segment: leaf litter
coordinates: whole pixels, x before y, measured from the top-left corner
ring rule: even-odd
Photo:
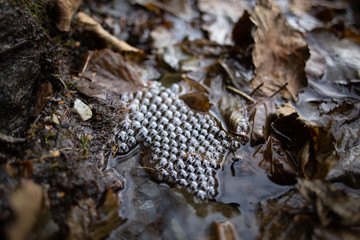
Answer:
[[[59,227],[52,229],[69,238],[119,239],[119,237],[152,239],[160,237],[235,239],[239,236],[243,238],[286,238],[358,236],[356,229],[359,219],[356,213],[359,187],[359,107],[358,20],[354,14],[357,4],[340,1],[327,5],[328,1],[284,1],[262,0],[255,3],[251,1],[151,1],[84,2],[79,9],[90,15],[97,30],[93,32],[81,19],[73,19],[70,30],[68,16],[62,29],[74,34],[62,37],[62,45],[72,57],[63,57],[66,90],[55,92],[29,131],[21,160],[13,160],[1,184],[12,178],[19,180],[31,176],[40,185],[49,184],[45,200],[49,201],[54,220]],[[245,140],[225,156],[221,169],[216,176],[219,192],[214,200],[202,201],[181,189],[154,181],[140,163],[146,152],[142,149],[116,161],[119,154],[117,134],[131,110],[126,107],[125,93],[133,93],[145,88],[158,80],[165,88],[177,83],[180,87],[180,97],[192,111],[213,116],[229,136],[240,136]],[[77,97],[90,107],[95,115],[85,123],[68,111]],[[28,226],[23,226],[24,233],[41,234]],[[119,38],[128,42],[120,48],[113,45]],[[29,206],[23,216],[38,214]],[[55,115],[59,123],[44,120]],[[109,6],[121,9],[120,5],[127,9],[115,12]],[[11,224],[21,224],[21,218],[16,218]],[[1,209],[12,209],[2,204]],[[96,38],[83,38],[95,34]],[[11,151],[5,153],[15,158]],[[32,226],[37,223],[26,221]],[[29,188],[33,193],[37,188]],[[24,191],[20,185],[18,191]]]

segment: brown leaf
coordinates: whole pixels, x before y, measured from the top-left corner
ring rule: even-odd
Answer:
[[[56,0],[56,4],[58,8],[59,14],[56,25],[59,30],[62,31],[68,32],[70,29],[71,21],[73,16],[79,7],[82,1],[83,0]]]
[[[13,240],[38,239],[44,237],[41,239],[51,239],[52,236],[58,229],[57,225],[52,221],[50,213],[50,204],[41,186],[30,180],[22,180],[19,188],[11,195],[10,199],[11,207],[15,217],[13,221],[9,223],[6,229],[7,236],[9,240]]]
[[[307,80],[304,69],[306,61],[309,57],[309,51],[306,43],[300,34],[291,28],[282,14],[279,7],[271,0],[262,0],[257,2],[252,19],[257,28],[254,35],[255,46],[253,52],[253,60],[255,67],[256,77],[251,81],[251,85],[255,87],[264,82],[262,89],[266,94],[270,95],[275,92],[288,82],[287,91],[282,91],[281,96],[288,99],[297,100],[297,94],[299,89],[307,86]]]
[[[119,52],[132,52],[136,53],[143,54],[143,51],[131,46],[125,42],[121,40],[120,40],[108,32],[97,22],[92,18],[83,12],[79,12],[77,15],[79,19],[79,21],[82,25],[84,29],[84,30],[88,31],[92,33],[104,41],[105,45],[109,48],[111,48]]]
[[[106,49],[89,52],[90,59],[86,69],[82,76],[86,77],[80,78],[77,87],[78,90],[88,96],[95,97],[106,98],[106,92],[122,93],[134,91],[141,89],[144,85],[135,66],[129,60],[117,53],[109,49]]]
[[[296,186],[298,190],[314,207],[322,225],[325,226],[331,223],[339,224],[345,226],[355,225],[360,224],[360,198],[352,195],[348,194],[343,190],[334,186],[334,185],[324,182],[320,180],[315,180],[311,181],[303,179],[298,179]]]
[[[239,239],[232,223],[228,221],[224,222],[215,222],[215,226],[216,230],[217,240],[235,240]]]
[[[179,97],[189,106],[189,107],[197,111],[204,112],[208,112],[211,106],[211,104],[208,95],[204,93],[200,92],[194,92],[196,93],[191,93],[185,94]]]
[[[110,188],[107,192],[105,200],[102,206],[97,210],[94,203],[93,199],[90,198],[81,200],[78,205],[72,208],[67,220],[67,224],[70,230],[69,239],[88,239],[99,240],[104,238],[109,235],[111,231],[125,221],[118,216],[118,198]]]

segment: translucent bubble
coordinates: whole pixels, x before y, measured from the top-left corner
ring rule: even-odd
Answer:
[[[161,154],[162,157],[166,159],[170,156],[170,155],[168,151],[163,149],[162,153]]]
[[[161,146],[160,142],[156,141],[153,141],[152,144],[153,147],[157,147],[160,148]]]
[[[210,127],[209,124],[206,123],[202,125],[202,128],[206,130]]]
[[[127,143],[127,144],[129,147],[130,148],[134,147],[136,144],[137,143],[135,138],[132,136],[128,138]]]
[[[172,119],[173,117],[173,112],[169,110],[167,110],[166,112],[165,110],[164,117],[168,119]]]
[[[177,158],[175,154],[171,152],[171,148],[169,153],[170,153],[169,159],[168,157],[169,161],[174,162],[178,159]]]
[[[165,92],[161,92],[160,95],[160,97],[164,99],[164,98],[168,98],[169,97],[169,93],[168,93],[164,91]]]
[[[161,117],[158,122],[161,124],[166,125],[170,122],[169,121],[167,118],[163,117]]]
[[[176,99],[173,104],[175,106],[178,108],[182,106],[183,106],[183,101],[179,99]]]
[[[183,135],[178,135],[176,139],[179,143],[186,143],[187,141],[186,137]]]
[[[205,149],[209,152],[212,153],[216,152],[215,151],[215,150],[214,146],[210,145]]]
[[[157,110],[154,114],[154,115],[156,118],[157,119],[161,117],[162,116],[162,112],[158,111]]]
[[[214,187],[209,187],[207,191],[207,195],[209,199],[212,199],[214,196],[215,198],[216,192]]]
[[[215,136],[216,138],[220,140],[224,140],[226,137],[226,132],[224,130],[220,130]]]
[[[164,125],[159,123],[157,126],[156,131],[160,132],[164,131],[165,128]]]
[[[179,118],[182,114],[180,112],[176,111],[172,112],[174,113],[174,117],[175,117]]]
[[[214,139],[211,141],[211,146],[212,144],[215,148],[216,147],[220,145],[220,142],[218,140]]]
[[[193,129],[197,131],[200,131],[202,129],[200,124],[197,123],[193,125]]]
[[[149,147],[152,141],[150,137],[148,136],[144,138],[143,145],[145,147]]]
[[[201,167],[199,167],[195,169],[195,174],[199,175],[204,174],[205,174],[205,170]]]
[[[219,133],[220,128],[219,130],[219,127],[215,126],[211,126],[209,129],[209,133],[213,135],[215,135],[218,131]]]
[[[205,192],[201,190],[200,190],[196,192],[196,196],[202,200],[205,200],[207,196],[206,192]]]
[[[205,140],[201,142],[201,147],[202,145],[205,149],[209,149],[208,148],[210,145],[209,141]]]
[[[194,138],[198,137],[199,134],[197,130],[192,130],[191,134]]]
[[[168,161],[167,165],[165,167],[166,170],[169,171],[173,170],[174,168],[173,167],[173,163],[169,161]]]
[[[131,128],[131,123],[127,121],[123,121],[121,124],[121,127],[120,128],[124,130],[127,130]]]
[[[181,125],[182,128],[189,131],[192,129],[192,125],[191,124],[187,122],[183,122]]]
[[[204,118],[200,118],[199,123],[202,127],[204,124],[206,124],[206,120]]]
[[[192,190],[195,191],[199,190],[198,189],[198,183],[194,181],[191,181],[188,187]],[[191,175],[190,173],[189,175]]]
[[[197,149],[197,152],[201,154],[205,153],[206,151],[204,147],[203,146],[199,146]]]
[[[191,165],[187,165],[186,167],[186,171],[188,171],[190,173],[194,173],[195,172],[195,168]]]
[[[172,113],[176,113],[175,112],[177,109],[177,107],[173,105],[171,105],[170,107],[169,105],[169,109]]]
[[[178,111],[183,114],[186,114],[188,112],[188,108],[186,106],[182,105],[178,107]]]
[[[149,119],[153,116],[151,112],[146,112],[144,115],[145,119]]]
[[[156,106],[153,102],[152,105],[151,103],[148,109],[150,112],[156,112],[157,110],[157,104]]]
[[[241,143],[239,141],[233,140],[231,143],[231,149],[234,150],[235,150],[241,147]]]
[[[118,152],[121,153],[125,153],[129,151],[129,148],[126,143],[121,143],[118,148]]]
[[[182,134],[183,132],[183,130],[179,127],[178,126],[174,129],[174,133],[178,135]]]
[[[201,129],[199,133],[204,136],[206,136],[208,134],[207,130],[203,129]]]
[[[179,93],[180,91],[180,86],[177,84],[173,84],[171,87],[171,91],[173,91],[175,93]]]
[[[148,91],[144,94],[144,98],[152,98],[153,95],[152,94],[150,91]]]
[[[120,98],[120,100],[124,102],[128,102],[129,100],[128,96],[125,92],[125,94],[122,94]]]
[[[145,105],[141,105],[139,109],[140,112],[144,114],[147,112],[147,107]]]
[[[119,141],[124,142],[127,140],[128,136],[126,132],[124,131],[120,131],[117,136],[119,140]]]
[[[184,160],[187,164],[193,164],[195,160],[193,157],[194,156],[189,155],[185,157]]]
[[[178,177],[181,178],[186,178],[188,174],[187,173],[185,170],[181,169],[178,173]]]
[[[134,134],[134,130],[130,129],[129,128],[126,132],[128,136],[133,136]]]
[[[213,176],[214,174],[214,170],[210,167],[206,167],[205,170],[205,175],[208,176]]]
[[[169,144],[170,146],[175,148],[179,146],[178,145],[177,142],[173,139],[172,138],[169,142]]]
[[[199,182],[199,187],[198,185],[199,189],[200,189],[204,191],[208,191],[207,190],[209,186],[206,180],[201,180],[197,180],[201,182]],[[199,177],[197,178],[199,179]]]
[[[188,154],[194,154],[195,152],[195,148],[191,146],[188,146],[187,149]]]
[[[168,106],[164,104],[161,104],[158,108],[159,111],[164,112],[168,109]]]
[[[183,135],[187,138],[191,138],[191,132],[189,130],[185,130],[183,133]]]
[[[133,121],[132,123],[132,127],[133,129],[137,129],[141,128],[142,125],[141,124],[139,121]]]
[[[214,186],[216,183],[214,178],[212,176],[211,178],[211,174],[210,177],[207,178],[207,181],[210,186]]]
[[[210,119],[206,122],[211,126],[213,126],[217,124],[212,120]]]
[[[160,169],[159,172],[158,178],[160,181],[167,178],[169,174],[165,169]]]
[[[148,127],[148,129],[156,129],[157,125],[158,124],[154,121],[150,121],[152,122],[149,122]]]
[[[156,154],[160,154],[161,153],[161,149],[159,147],[155,147],[152,149],[152,153]]]
[[[174,126],[180,126],[181,124],[181,120],[177,117],[173,117],[175,118],[171,118],[173,119],[171,120]]]
[[[209,133],[209,134],[205,136],[205,139],[210,142],[210,141],[214,140],[214,136],[213,135]]]
[[[198,119],[196,117],[192,116],[188,119],[189,121],[189,123],[193,125],[197,123],[198,123]]]
[[[173,98],[165,98],[163,101],[163,103],[167,105],[168,106],[170,106],[173,102]]]
[[[135,93],[135,98],[139,99],[143,98],[143,92],[141,91],[139,91]]]
[[[175,161],[174,164],[174,169],[178,171],[181,169],[184,169],[186,166],[184,162],[180,159],[179,159]]]
[[[153,138],[154,141],[156,141],[160,142],[162,138],[158,135],[155,135]]]
[[[205,182],[207,178],[206,177],[205,175],[201,174],[197,176],[197,181],[200,182],[204,181]]]
[[[203,159],[202,163],[202,167],[206,169],[207,168],[210,166],[209,161],[205,159]]]
[[[162,143],[162,145],[161,145],[163,150],[165,151],[169,151],[170,150],[170,146],[168,144],[164,143]],[[163,140],[162,139],[162,141],[163,141]]]
[[[174,132],[175,128],[175,126],[174,125],[169,123],[169,124],[166,125],[165,130],[167,131]]]
[[[205,141],[205,136],[200,134],[201,135],[198,135],[197,139],[200,143],[204,141]]]
[[[148,98],[144,98],[142,101],[142,104],[148,106],[150,104],[150,100]]]
[[[221,145],[217,145],[219,146],[216,146],[215,150],[220,153],[224,153],[225,151],[224,147]]]
[[[192,173],[189,173],[186,179],[189,181],[196,181],[197,177],[196,174]]]
[[[185,121],[187,118],[186,114],[181,114],[183,115],[180,115],[179,119],[182,121]]]
[[[183,158],[188,154],[183,150],[179,150],[177,155],[181,158]]]
[[[168,179],[170,182],[176,182],[177,180],[177,172],[173,170],[169,172]]]
[[[197,146],[198,145],[198,141],[193,137],[189,137],[191,138],[188,138],[187,143],[189,146]]]
[[[184,151],[187,150],[187,146],[185,144],[181,143],[178,148],[180,151]]]
[[[229,149],[230,147],[230,143],[226,140],[222,140],[221,142],[222,146],[226,149]]]
[[[180,187],[186,187],[188,184],[186,180],[184,179],[179,179],[177,182]]]
[[[174,148],[170,148],[169,152],[172,154],[175,154],[175,156],[178,152],[178,150],[175,146]]]
[[[169,135],[169,139],[175,139],[177,135],[176,136],[175,132],[170,132]]]
[[[193,162],[193,166],[197,168],[201,166],[201,160],[196,160]]]

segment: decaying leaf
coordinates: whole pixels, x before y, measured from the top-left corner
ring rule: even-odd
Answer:
[[[320,221],[323,226],[329,225],[331,223],[339,224],[345,226],[356,225],[360,224],[360,198],[348,194],[343,190],[329,183],[319,180],[312,180],[298,179],[296,186],[298,190],[314,207],[316,211],[318,217]]]
[[[297,94],[299,89],[307,86],[307,79],[304,71],[306,62],[309,56],[309,51],[306,43],[300,34],[291,28],[282,14],[278,6],[271,0],[262,0],[257,2],[252,19],[257,28],[254,34],[254,40],[255,44],[253,52],[253,62],[255,66],[255,70],[256,76],[251,83],[254,88],[264,82],[262,89],[266,94],[270,95],[275,92],[287,83],[287,91],[282,91],[281,96],[288,99],[297,99]]]
[[[202,28],[208,32],[210,40],[222,44],[231,44],[231,32],[235,23],[242,16],[244,9],[244,4],[242,1],[222,0],[198,0],[198,6],[200,10],[203,14],[202,17],[203,21]]]
[[[338,160],[338,156],[335,152],[334,139],[330,133],[314,123],[303,118],[299,115],[294,107],[289,102],[277,109],[276,118],[271,124],[271,132],[266,142],[255,155],[262,153],[264,158],[258,164],[268,172],[269,176],[273,181],[284,184],[295,183],[295,177],[302,176],[306,178],[325,178],[328,173]]]
[[[209,98],[206,94],[201,92],[200,93],[194,92],[196,93],[191,93],[185,94],[179,97],[189,106],[189,107],[197,111],[204,112],[208,112],[211,106],[211,104]]]
[[[51,218],[50,211],[50,204],[41,186],[30,180],[23,180],[19,188],[11,195],[10,200],[11,207],[14,214],[15,219],[11,222],[9,224],[6,231],[8,240],[22,240],[29,239],[29,237],[46,239],[50,239],[55,232],[58,231],[58,228]],[[39,229],[35,228],[39,225]]]
[[[83,26],[84,30],[88,31],[92,33],[104,41],[105,45],[109,48],[111,48],[119,52],[132,52],[140,54],[144,53],[140,50],[136,48],[131,46],[125,42],[120,40],[108,32],[97,22],[92,18],[85,13],[80,11],[77,15],[79,19],[79,21]]]
[[[235,240],[239,239],[232,223],[228,221],[224,222],[215,222],[216,233],[217,235],[217,240]]]
[[[56,0],[56,4],[58,8],[59,14],[56,25],[59,30],[62,31],[68,32],[70,29],[71,21],[73,16],[79,7],[82,1],[83,0]]]
[[[124,220],[118,216],[118,208],[119,206],[117,197],[110,188],[107,192],[106,197],[102,206],[98,209],[96,209],[93,199],[90,198],[81,200],[78,205],[72,208],[67,220],[67,224],[70,230],[69,239],[95,239],[99,240],[109,235],[110,232],[118,226],[123,223]]]
[[[306,204],[306,200],[295,190],[291,190],[276,198],[270,199],[266,201],[261,201],[257,210],[257,216],[259,223],[259,239],[304,239],[308,238],[308,234],[312,229],[312,224],[307,217],[302,218],[301,216],[303,207]]]
[[[81,92],[88,96],[97,97],[104,99],[106,98],[106,93],[110,92],[119,93],[132,92],[141,89],[144,85],[135,66],[131,62],[121,55],[109,49],[105,49],[103,50],[89,52],[89,61],[83,76],[78,80],[77,89]]]
[[[229,96],[224,96],[219,102],[219,108],[228,127],[230,131],[236,134],[242,135],[245,136],[248,134],[249,130],[248,118],[246,109],[242,102],[237,98],[232,96],[233,95],[227,95]]]

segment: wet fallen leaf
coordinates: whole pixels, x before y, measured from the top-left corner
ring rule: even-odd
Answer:
[[[191,93],[185,94],[179,97],[189,106],[189,107],[197,111],[204,112],[208,112],[211,106],[210,100],[208,96],[204,93],[200,92],[201,93],[194,92],[196,93]]]
[[[102,206],[97,210],[95,205],[93,199],[90,198],[81,200],[78,205],[73,207],[71,210],[67,220],[67,224],[70,230],[69,239],[102,239],[109,235],[110,232],[125,221],[118,216],[118,199],[112,190],[107,190],[106,197]]]
[[[244,10],[245,3],[241,1],[223,0],[198,0],[198,6],[201,12],[203,13],[202,18],[203,21],[202,28],[209,33],[209,40],[216,42],[220,44],[232,44],[231,33],[234,25],[242,15]]]
[[[135,91],[142,88],[144,84],[139,75],[138,71],[132,62],[119,54],[109,49],[106,49],[89,52],[89,61],[82,78],[80,78],[76,87],[79,91],[88,96],[105,99],[108,92],[121,93]]]
[[[276,113],[277,117],[271,124],[271,128],[270,135],[266,142],[255,155],[262,153],[263,159],[260,158],[259,166],[264,168],[268,173],[270,178],[277,183],[286,184],[294,183],[296,177],[302,176],[306,178],[325,178],[329,171],[338,162],[338,156],[335,151],[334,140],[333,136],[327,131],[320,127],[316,124],[301,117],[292,104],[289,102],[278,108]]]
[[[247,136],[249,129],[248,118],[246,109],[242,102],[236,97],[231,96],[233,95],[227,95],[229,96],[224,96],[219,102],[219,108],[222,115],[230,131],[236,134],[242,135],[243,136]]]
[[[314,207],[317,215],[320,221],[323,226],[329,225],[331,223],[339,224],[345,226],[354,225],[358,225],[360,222],[360,198],[348,194],[343,190],[329,183],[319,180],[312,180],[298,179],[296,186],[298,190]]]
[[[255,70],[256,76],[251,84],[254,88],[264,82],[264,86],[261,88],[266,94],[270,95],[275,92],[287,83],[287,91],[282,91],[281,96],[285,98],[297,100],[297,94],[299,89],[307,86],[307,79],[304,71],[306,62],[309,56],[309,51],[306,42],[301,35],[289,26],[285,18],[282,14],[279,8],[273,0],[263,0],[257,2],[252,19],[257,28],[254,34],[254,40],[255,44],[253,52],[253,62],[255,66]]]
[[[239,239],[232,223],[228,221],[224,222],[215,222],[216,233],[217,235],[217,240],[235,240]]]
[[[59,30],[62,31],[68,32],[70,29],[71,21],[73,16],[79,7],[82,1],[83,0],[56,0],[56,4],[58,8],[59,14],[56,25]]]
[[[41,186],[30,180],[23,180],[20,186],[11,196],[10,202],[12,210],[14,214],[14,220],[10,222],[6,230],[8,240],[24,240],[32,237],[33,239],[43,237],[42,239],[50,239],[54,233],[58,231],[58,228],[51,218],[50,211],[50,204]],[[39,228],[37,229],[37,224]]]

